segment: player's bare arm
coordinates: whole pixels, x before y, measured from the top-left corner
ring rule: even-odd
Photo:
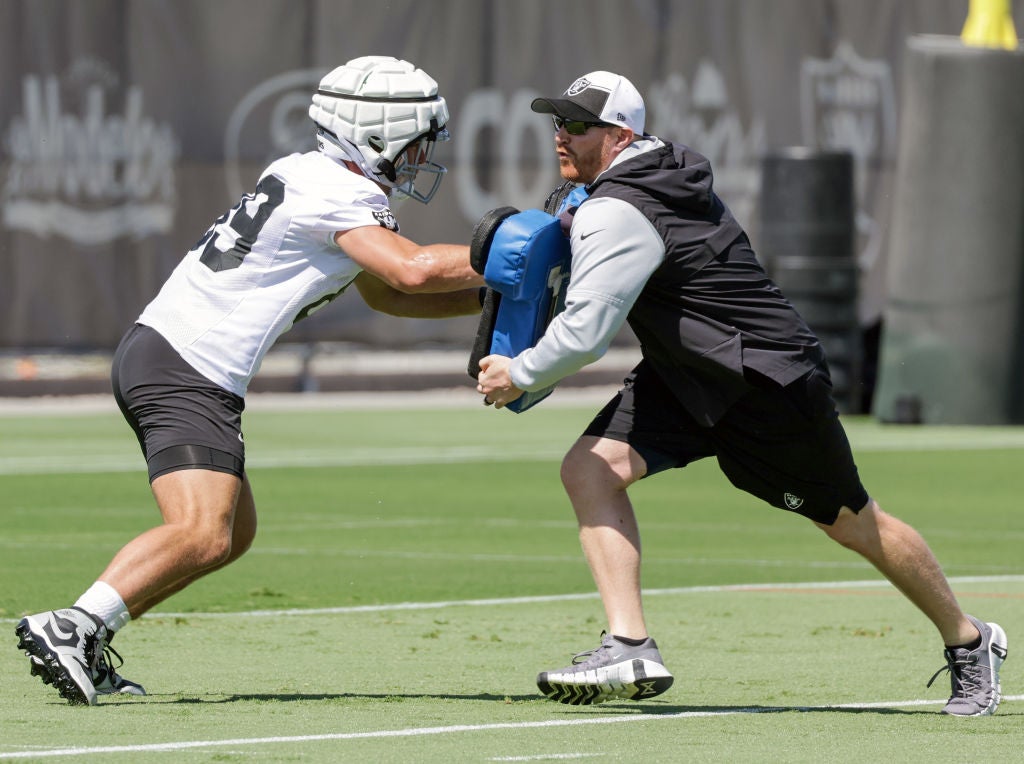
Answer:
[[[335,241],[355,263],[394,289],[408,294],[446,292],[483,286],[483,278],[471,268],[468,246],[449,244],[420,245],[386,228],[377,226],[362,226],[335,233]]]
[[[368,271],[364,271],[355,279],[354,283],[367,305],[374,310],[391,315],[412,318],[441,318],[475,314],[480,312],[481,307],[479,289],[475,287],[449,292],[410,294],[396,289]]]

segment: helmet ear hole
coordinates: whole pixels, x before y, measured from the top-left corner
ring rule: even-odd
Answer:
[[[386,141],[378,135],[372,135],[367,138],[367,143],[371,149],[381,154],[385,149],[387,145]]]

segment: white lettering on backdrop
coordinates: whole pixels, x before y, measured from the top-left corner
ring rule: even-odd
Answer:
[[[119,92],[117,76],[102,62],[87,59],[76,62],[64,77],[25,75],[22,85],[23,113],[12,118],[3,139],[10,162],[0,198],[3,225],[9,229],[27,231],[42,237],[59,236],[84,246],[103,245],[122,236],[142,237],[171,230],[176,204],[174,164],[180,149],[171,128],[144,116],[142,90],[132,85]],[[108,114],[108,99],[113,95],[123,97],[123,112]]]

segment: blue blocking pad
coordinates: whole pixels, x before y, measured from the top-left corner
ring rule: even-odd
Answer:
[[[485,283],[501,296],[491,337],[490,353],[514,357],[524,350],[534,346],[544,333],[552,318],[564,309],[571,259],[570,248],[558,218],[538,210],[527,210],[504,219],[495,233],[484,270]],[[516,413],[525,411],[548,396],[555,389],[553,385],[544,389],[525,393],[506,407]]]
[[[470,358],[468,372],[474,380],[479,372],[479,360],[490,353],[514,357],[537,343],[554,317],[564,309],[571,264],[571,251],[560,217],[535,209],[518,212],[513,208],[501,208],[485,215],[475,232],[471,256],[475,268],[482,273],[488,286],[477,336]],[[526,393],[505,408],[517,413],[527,410],[548,396],[555,389],[553,385],[544,389]],[[581,203],[588,196],[582,185],[569,193],[557,207],[558,214]]]

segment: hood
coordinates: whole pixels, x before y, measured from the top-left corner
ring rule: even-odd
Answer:
[[[661,147],[648,151],[614,166],[600,175],[587,189],[590,194],[603,183],[609,181],[635,187],[673,208],[682,208],[704,213],[710,212],[714,206],[716,197],[713,191],[713,174],[709,160],[698,153],[680,144],[667,143]]]

